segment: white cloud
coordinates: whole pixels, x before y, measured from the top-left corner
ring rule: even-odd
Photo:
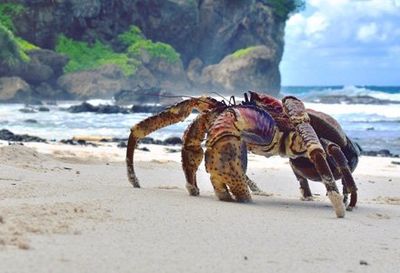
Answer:
[[[398,45],[400,45],[400,0],[306,0],[306,10],[300,14],[296,14],[289,19],[286,26],[286,35],[285,39],[286,45],[283,60],[283,67],[289,69],[292,63],[305,65],[311,71],[318,66],[328,66],[334,63],[340,64],[342,70],[337,72],[352,75],[356,70],[360,70],[359,65],[368,61],[378,64],[384,62],[391,64],[388,60],[394,56],[398,57]],[[350,67],[354,66],[352,70],[345,72],[344,67]],[[285,76],[284,71],[282,71],[283,79]],[[299,73],[298,78],[302,78]]]
[[[304,29],[305,27],[306,21],[305,17],[301,14],[298,14],[300,13],[294,15],[287,21],[286,28],[286,34],[292,36],[288,39],[296,39],[304,33]]]
[[[377,38],[378,30],[377,24],[375,23],[368,23],[370,24],[363,25],[359,27],[357,34],[357,39],[358,39],[363,42],[368,42],[372,40]]]
[[[288,44],[293,39],[307,39],[309,43],[316,45],[326,45],[332,42],[356,40],[360,42],[382,41],[398,39],[400,29],[399,24],[393,23],[400,20],[400,5],[396,5],[395,0],[308,0],[306,4],[309,12],[301,14],[296,14],[289,19],[286,30]]]
[[[307,36],[311,36],[317,34],[326,30],[329,25],[327,18],[321,13],[317,12],[312,15],[306,19],[306,24],[305,33]]]

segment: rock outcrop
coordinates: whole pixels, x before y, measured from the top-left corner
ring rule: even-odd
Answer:
[[[0,102],[12,102],[21,98],[25,97],[30,96],[31,92],[30,86],[22,79],[18,77],[1,77],[0,80]]]
[[[88,71],[69,73],[59,78],[58,85],[64,90],[76,98],[81,99],[100,98],[109,99],[122,90],[129,88],[129,84],[127,79],[121,70],[115,65],[106,65],[100,68]]]
[[[68,57],[50,50],[35,49],[28,52],[28,60],[15,62],[10,64],[6,63],[0,63],[0,77],[5,77],[10,78],[7,82],[15,81],[14,86],[21,86],[21,79],[24,83],[24,89],[25,91],[23,96],[17,96],[13,97],[13,101],[19,101],[26,102],[32,99],[67,99],[71,97],[58,87],[56,83],[58,78],[63,74],[63,68],[68,61]]]
[[[53,98],[69,97],[83,99],[96,97],[107,98],[124,90],[132,91],[138,86],[146,88],[157,88],[179,94],[205,90],[229,93],[236,93],[252,89],[269,92],[275,95],[279,91],[280,85],[279,63],[283,54],[285,21],[274,13],[270,3],[264,0],[151,0],[123,0],[119,1],[97,0],[82,1],[72,0],[51,1],[47,0],[15,0],[25,7],[25,11],[15,16],[15,34],[44,49],[29,52],[30,61],[13,69],[0,69],[0,76],[18,76],[31,86],[33,94],[44,97],[53,90]],[[84,41],[90,44],[100,41],[117,51],[122,49],[117,36],[129,29],[134,25],[140,28],[145,38],[166,43],[172,46],[180,55],[180,62],[173,63],[141,53],[139,57],[140,63],[133,75],[125,75],[116,68],[107,67],[64,75],[63,68],[69,59],[54,52],[57,39],[61,34],[78,41]],[[245,56],[235,58],[235,51],[255,47],[257,48]]]
[[[200,79],[200,83],[203,88],[213,88],[217,87],[217,90],[222,90],[235,94],[235,93],[249,90],[269,92],[268,93],[276,96],[279,92],[280,84],[280,76],[278,66],[279,65],[276,61],[276,53],[272,48],[268,48],[265,46],[258,46],[256,47],[252,47],[226,57],[219,63],[215,65],[210,65],[203,69]]]
[[[170,44],[181,54],[185,67],[194,58],[199,58],[206,64],[215,64],[228,54],[240,49],[255,45],[264,45],[274,48],[279,60],[283,49],[283,35],[285,23],[277,19],[267,1],[255,0],[235,0],[231,1],[221,0],[194,0],[190,1],[178,0],[133,0],[111,1],[92,0],[88,1],[66,0],[59,1],[37,0],[19,0],[35,11],[20,16],[17,27],[19,34],[43,48],[53,48],[58,34],[64,33],[71,37],[88,41],[99,39],[105,41],[115,38],[116,34],[126,31],[130,25],[137,25],[143,32],[146,37],[156,41],[160,41]]]

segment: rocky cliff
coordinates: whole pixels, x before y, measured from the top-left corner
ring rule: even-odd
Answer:
[[[279,63],[283,54],[285,21],[287,14],[294,10],[287,10],[284,17],[276,10],[275,1],[261,0],[87,0],[13,0],[24,8],[21,12],[13,14],[14,34],[41,48],[34,53],[30,53],[37,64],[49,65],[42,62],[44,49],[55,50],[60,34],[73,40],[86,42],[89,46],[99,42],[111,47],[116,52],[124,52],[128,48],[121,43],[120,37],[134,26],[140,29],[145,41],[162,42],[171,46],[180,56],[179,61],[173,63],[164,61],[145,48],[134,55],[127,53],[137,64],[133,72],[123,75],[113,70],[121,84],[107,84],[100,78],[105,74],[101,67],[97,67],[90,72],[75,71],[73,74],[59,75],[61,59],[53,55],[52,60],[57,60],[58,67],[50,68],[55,71],[45,79],[27,80],[19,73],[12,73],[10,69],[0,69],[0,76],[18,76],[36,87],[46,84],[76,96],[79,89],[86,90],[85,97],[102,93],[102,98],[130,88],[145,85],[150,87],[157,86],[172,92],[184,92],[209,90],[230,93],[240,93],[250,88],[276,95],[280,88]],[[296,0],[286,0],[282,2],[294,4]],[[90,90],[103,89],[98,92],[86,93]],[[96,82],[101,82],[100,86],[96,88]],[[87,81],[91,88],[84,86]],[[82,81],[83,87],[76,84]],[[73,91],[67,88],[73,85]],[[108,86],[118,86],[113,89]]]

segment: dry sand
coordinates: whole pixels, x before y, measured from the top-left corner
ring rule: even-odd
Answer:
[[[191,197],[186,193],[184,176],[180,166],[179,153],[167,153],[162,146],[146,145],[151,152],[137,151],[136,167],[143,189],[133,189],[128,182],[123,161],[125,150],[111,145],[97,148],[46,144],[27,144],[23,146],[9,146],[3,141],[0,146],[0,272],[220,272],[398,272],[400,257],[400,166],[390,163],[399,159],[362,157],[355,175],[360,197],[358,208],[346,214],[345,219],[337,219],[320,183],[311,183],[311,187],[317,198],[312,202],[300,201],[297,183],[286,160],[278,157],[267,159],[253,155],[249,156],[249,176],[255,180],[264,191],[274,194],[270,197],[254,195],[254,202],[249,204],[218,202],[214,196],[209,178],[202,166],[198,173],[201,197]]]

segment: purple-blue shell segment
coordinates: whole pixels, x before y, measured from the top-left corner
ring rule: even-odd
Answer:
[[[237,125],[241,130],[241,136],[245,141],[246,143],[258,145],[267,145],[271,143],[274,137],[275,130],[276,124],[273,118],[265,111],[259,108],[251,106],[238,106],[234,108],[237,114]]]

